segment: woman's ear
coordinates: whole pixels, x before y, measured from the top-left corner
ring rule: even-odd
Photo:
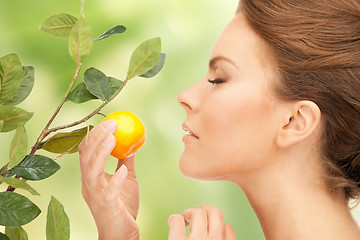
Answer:
[[[286,147],[300,142],[306,139],[313,134],[320,124],[321,112],[318,106],[314,102],[310,101],[299,101],[290,105],[289,111],[286,112],[284,116],[285,121],[282,124],[279,130],[276,140],[277,145],[281,147]]]

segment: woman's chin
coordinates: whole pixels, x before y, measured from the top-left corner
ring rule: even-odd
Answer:
[[[206,164],[199,164],[194,163],[194,159],[188,159],[182,156],[180,159],[179,166],[180,172],[186,177],[191,179],[202,180],[213,180],[218,178],[217,174],[213,171],[210,170]]]

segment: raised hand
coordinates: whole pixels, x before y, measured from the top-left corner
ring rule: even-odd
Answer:
[[[138,240],[140,235],[138,226],[136,221],[139,205],[139,190],[135,172],[134,161],[134,157],[118,160],[118,165],[114,175],[109,174],[104,171],[107,159],[115,145],[116,140],[113,135],[116,131],[117,127],[115,121],[108,120],[93,128],[79,146],[80,165],[82,186],[82,194],[93,216],[96,223],[99,235],[99,239],[104,240],[126,239],[127,240]]]

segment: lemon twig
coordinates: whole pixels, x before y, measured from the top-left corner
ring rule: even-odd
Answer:
[[[51,124],[54,120],[57,115],[64,104],[71,90],[76,82],[77,79],[82,66],[83,65],[79,64],[76,70],[72,81],[69,86],[67,91],[57,108],[54,113],[51,117],[47,124],[38,138],[35,144],[32,149],[31,153],[29,154],[34,154],[37,150],[39,148],[40,144],[45,137],[49,135],[52,131],[49,130],[49,128]]]
[[[49,127],[54,120],[57,115],[64,104],[71,90],[76,82],[77,79],[82,66],[83,65],[79,64],[75,72],[73,79],[69,85],[68,89],[66,93],[61,101],[53,114],[43,130],[42,131],[36,142],[32,148],[30,154],[34,154],[38,149],[43,139],[51,133],[51,131],[49,131]],[[7,189],[7,191],[13,191],[16,189],[10,186]],[[15,178],[19,179],[20,178],[17,174],[15,177]],[[25,179],[22,180],[26,181]]]
[[[82,66],[83,65],[79,62],[76,69],[73,79],[69,85],[68,89],[60,103],[53,114],[43,130],[42,131],[36,142],[32,148],[30,154],[34,154],[38,149],[42,141],[51,133],[57,130],[56,128],[50,129],[49,131],[49,128],[52,123],[60,111],[65,102],[73,87],[77,80],[80,71]],[[81,0],[81,9],[82,17],[85,18],[84,10],[85,0]],[[16,189],[10,186],[7,189],[7,191],[13,191]],[[20,177],[16,174],[15,178],[19,179]],[[22,180],[26,181],[25,179]]]
[[[48,130],[49,133],[64,129],[68,128],[81,124],[85,122],[100,112],[102,109],[104,107],[109,103],[117,96],[127,83],[128,79],[126,79],[125,81],[124,79],[122,86],[110,97],[110,101],[108,102],[104,102],[96,109],[91,113],[85,117],[79,120],[72,123],[56,127]]]
[[[74,122],[69,124],[64,125],[49,129],[47,131],[48,134],[56,131],[76,126],[85,122],[100,112],[103,107],[104,107],[114,99],[121,91],[124,87],[128,81],[128,80],[132,78],[132,77],[135,73],[146,61],[152,53],[151,51],[138,65],[133,71],[123,82],[122,86],[110,97],[110,101],[108,102],[103,102],[102,105],[101,105],[91,113],[85,117],[80,120]]]

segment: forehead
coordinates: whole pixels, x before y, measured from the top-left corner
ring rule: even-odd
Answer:
[[[275,75],[274,67],[274,63],[270,49],[263,39],[251,28],[242,14],[237,14],[227,25],[222,32],[216,42],[211,52],[210,59],[222,56],[230,59],[243,71],[255,70],[264,74],[269,77]]]

